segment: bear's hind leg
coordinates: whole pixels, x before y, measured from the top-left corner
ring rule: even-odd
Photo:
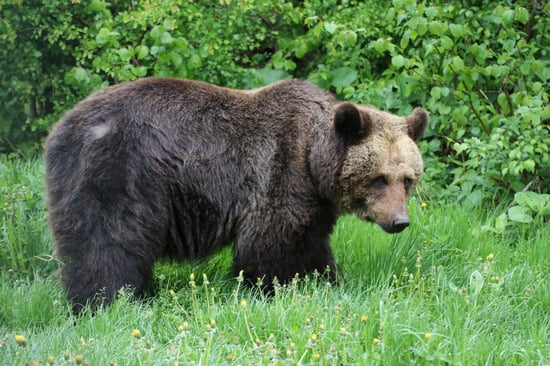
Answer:
[[[151,273],[153,262],[120,247],[111,246],[94,251],[89,249],[72,260],[68,257],[68,262],[61,270],[62,281],[68,293],[68,297],[73,305],[73,313],[79,313],[87,304],[94,308],[112,303],[121,289],[129,289],[136,295],[140,294],[147,279]]]

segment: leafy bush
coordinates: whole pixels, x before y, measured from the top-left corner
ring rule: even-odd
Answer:
[[[47,131],[62,111],[66,110],[82,97],[64,82],[64,76],[75,63],[74,52],[80,36],[87,25],[86,19],[88,14],[81,12],[73,12],[74,7],[69,1],[63,0],[32,1],[28,0],[0,0],[0,60],[0,135],[0,152],[23,151],[31,147],[38,148]]]
[[[347,98],[361,97],[385,108],[406,112],[415,104],[421,104],[431,112],[430,138],[423,145],[423,150],[428,153],[427,176],[435,183],[453,186],[449,193],[479,203],[484,196],[480,187],[493,192],[500,187],[489,187],[495,183],[503,188],[517,191],[537,177],[549,177],[550,152],[547,143],[550,139],[550,113],[548,89],[544,87],[550,78],[548,51],[550,40],[547,30],[549,5],[542,9],[536,3],[510,6],[503,2],[497,6],[490,2],[475,5],[461,6],[453,2],[429,6],[406,0],[395,0],[386,13],[386,21],[378,39],[368,43],[369,50],[387,56],[388,67],[380,72],[384,79],[363,83],[348,93]],[[432,160],[434,156],[443,158],[444,165]]]
[[[529,191],[525,192],[519,192],[514,195],[514,204],[506,210],[507,211],[496,218],[493,230],[498,233],[502,233],[511,228],[524,228],[528,225],[529,229],[534,225],[542,225],[550,220],[550,194],[538,194],[534,192]]]
[[[28,0],[4,0],[0,5],[4,15],[0,20],[0,37],[7,46],[0,51],[0,67],[8,72],[2,74],[0,94],[2,117],[6,122],[0,130],[0,139],[36,144],[62,112],[89,93],[107,85],[153,75],[186,77],[238,88],[249,88],[292,77],[307,79],[343,98],[376,106],[400,114],[408,113],[417,105],[423,105],[431,114],[431,126],[421,146],[426,158],[425,185],[433,195],[463,199],[478,204],[484,199],[521,189],[532,181],[540,182],[538,191],[548,190],[550,123],[549,91],[550,4],[536,1],[437,1],[427,4],[411,0],[394,0],[390,2],[338,0],[294,2],[258,0],[187,1],[183,4],[162,0],[135,2],[93,0],[84,2],[58,0],[43,2],[42,6],[32,6]],[[4,152],[15,148],[5,145]]]

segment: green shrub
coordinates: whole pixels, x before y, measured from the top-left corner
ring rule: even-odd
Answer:
[[[186,77],[238,88],[257,87],[281,79],[293,77],[307,79],[343,98],[404,114],[420,104],[431,113],[431,125],[420,147],[426,156],[425,186],[430,195],[465,200],[477,205],[485,199],[519,191],[533,180],[541,183],[532,189],[548,190],[550,123],[549,91],[550,4],[525,0],[512,2],[508,0],[473,2],[395,0],[391,2],[337,0],[297,2],[257,0],[188,1],[182,4],[164,0],[136,2],[112,1],[47,1],[37,8],[25,0],[0,2],[4,17],[0,18],[0,37],[7,46],[0,51],[0,67],[6,71],[0,78],[1,117],[0,140],[12,142],[1,149],[5,151],[19,149],[18,143],[37,146],[58,116],[90,92],[110,84],[153,75]]]

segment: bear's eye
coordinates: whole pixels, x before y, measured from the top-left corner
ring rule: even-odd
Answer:
[[[383,176],[379,176],[372,181],[372,185],[376,187],[380,187],[380,188],[385,186],[389,184],[388,183],[387,179]]]
[[[407,190],[412,187],[413,183],[412,179],[407,177],[407,178],[404,179],[404,186],[406,190],[407,188]]]

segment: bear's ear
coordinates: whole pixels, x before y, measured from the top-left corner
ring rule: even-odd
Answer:
[[[428,124],[428,113],[421,108],[415,108],[411,114],[406,118],[408,131],[408,135],[416,142],[421,138]]]
[[[368,135],[370,128],[370,121],[366,115],[362,116],[359,110],[353,103],[343,102],[336,108],[334,119],[334,124],[335,130],[338,136],[342,137],[347,141],[353,143],[358,141],[362,137]]]

